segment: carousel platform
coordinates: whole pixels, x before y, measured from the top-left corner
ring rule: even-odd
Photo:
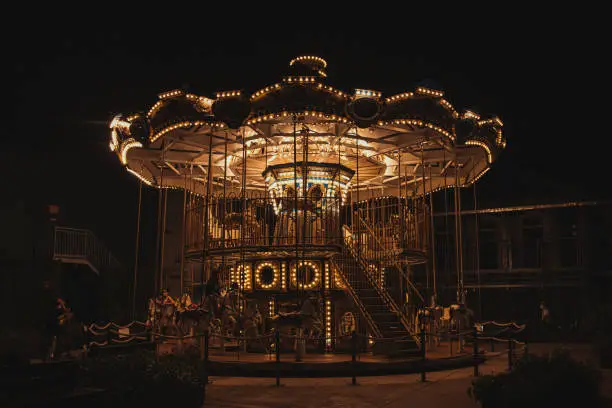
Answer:
[[[420,358],[404,359],[390,359],[369,354],[361,354],[353,363],[351,355],[343,354],[307,354],[301,357],[301,361],[296,361],[296,354],[282,354],[279,363],[274,355],[265,355],[253,353],[227,353],[223,355],[211,355],[208,365],[209,369],[208,373],[212,376],[255,377],[274,377],[278,376],[286,378],[340,377],[363,376],[381,376],[419,373],[423,371],[430,372],[450,370],[482,364],[485,360],[484,356],[475,358],[471,355],[465,354],[449,357],[437,356],[433,354],[424,360]]]

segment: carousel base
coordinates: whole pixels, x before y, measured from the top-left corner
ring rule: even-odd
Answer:
[[[486,357],[482,356],[475,357],[468,351],[450,356],[444,351],[431,351],[425,359],[415,356],[400,358],[370,353],[359,353],[353,362],[351,353],[332,352],[328,353],[310,352],[297,354],[293,352],[280,352],[278,361],[275,353],[257,351],[249,352],[234,344],[227,344],[224,349],[213,348],[209,349],[209,360],[207,364],[209,376],[230,377],[305,378],[372,376],[399,375],[450,370],[468,367],[484,363]],[[158,352],[163,354],[177,352],[176,345],[171,343],[159,344]]]
[[[419,358],[406,359],[402,360],[386,358],[369,354],[360,355],[357,360],[353,363],[351,355],[333,354],[306,354],[300,357],[298,362],[295,354],[282,354],[278,363],[275,359],[275,355],[266,355],[250,353],[240,353],[239,358],[236,352],[232,355],[225,356],[211,355],[208,365],[209,376],[264,377],[301,378],[316,377],[350,377],[354,375],[363,376],[378,376],[411,374],[415,373],[441,371],[473,366],[484,362],[484,358],[475,358],[470,355],[423,360]]]

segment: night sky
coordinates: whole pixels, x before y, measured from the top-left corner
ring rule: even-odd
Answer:
[[[146,110],[157,101],[157,93],[182,87],[194,93],[211,96],[219,90],[243,89],[251,92],[279,80],[293,57],[306,54],[322,56],[328,63],[328,83],[347,92],[355,88],[376,89],[388,95],[413,89],[420,80],[433,79],[459,111],[468,108],[485,116],[496,113],[503,120],[509,146],[477,186],[481,207],[594,199],[611,196],[601,183],[607,165],[604,148],[581,142],[580,126],[567,124],[566,119],[573,117],[566,90],[581,85],[560,68],[585,56],[579,41],[561,27],[545,27],[534,21],[482,22],[467,33],[454,28],[444,32],[434,24],[418,28],[410,24],[352,28],[340,24],[336,30],[307,28],[297,21],[290,25],[268,21],[253,22],[241,33],[239,23],[210,28],[203,21],[176,29],[169,27],[158,29],[159,20],[138,26],[133,18],[127,18],[123,27],[87,21],[76,24],[36,23],[35,35],[25,36],[8,45],[5,82],[13,94],[10,118],[0,152],[10,199],[40,204],[59,203],[67,225],[92,229],[127,265],[132,263],[138,185],[136,179],[125,171],[108,146],[109,134],[108,123],[114,114]],[[155,194],[149,191],[144,200],[150,202],[144,221],[154,227]],[[219,19],[231,20],[231,14]]]

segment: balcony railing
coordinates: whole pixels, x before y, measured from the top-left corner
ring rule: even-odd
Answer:
[[[70,263],[87,264],[97,275],[106,268],[119,266],[119,263],[110,252],[92,232],[88,230],[63,227],[56,227],[54,232],[53,259],[63,262]]]

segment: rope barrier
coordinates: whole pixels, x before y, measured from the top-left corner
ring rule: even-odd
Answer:
[[[478,340],[492,340],[494,341],[508,343],[506,342],[511,341],[515,344],[521,345],[525,345],[526,344],[525,342],[521,342],[515,339],[503,339],[495,337],[485,337],[477,336]]]
[[[485,322],[478,322],[475,324],[483,326],[491,324],[495,326],[502,327],[508,327],[512,326],[518,329],[524,329],[526,325],[525,324],[521,325],[520,325],[515,322],[504,323],[500,323],[495,321],[489,321]]]
[[[120,325],[114,322],[109,322],[104,325],[99,325],[95,323],[90,324],[88,327],[90,330],[94,328],[98,330],[105,330],[112,326],[115,328],[129,328],[134,325],[137,324],[137,325],[146,326],[146,322],[137,321],[133,321],[125,325]]]

